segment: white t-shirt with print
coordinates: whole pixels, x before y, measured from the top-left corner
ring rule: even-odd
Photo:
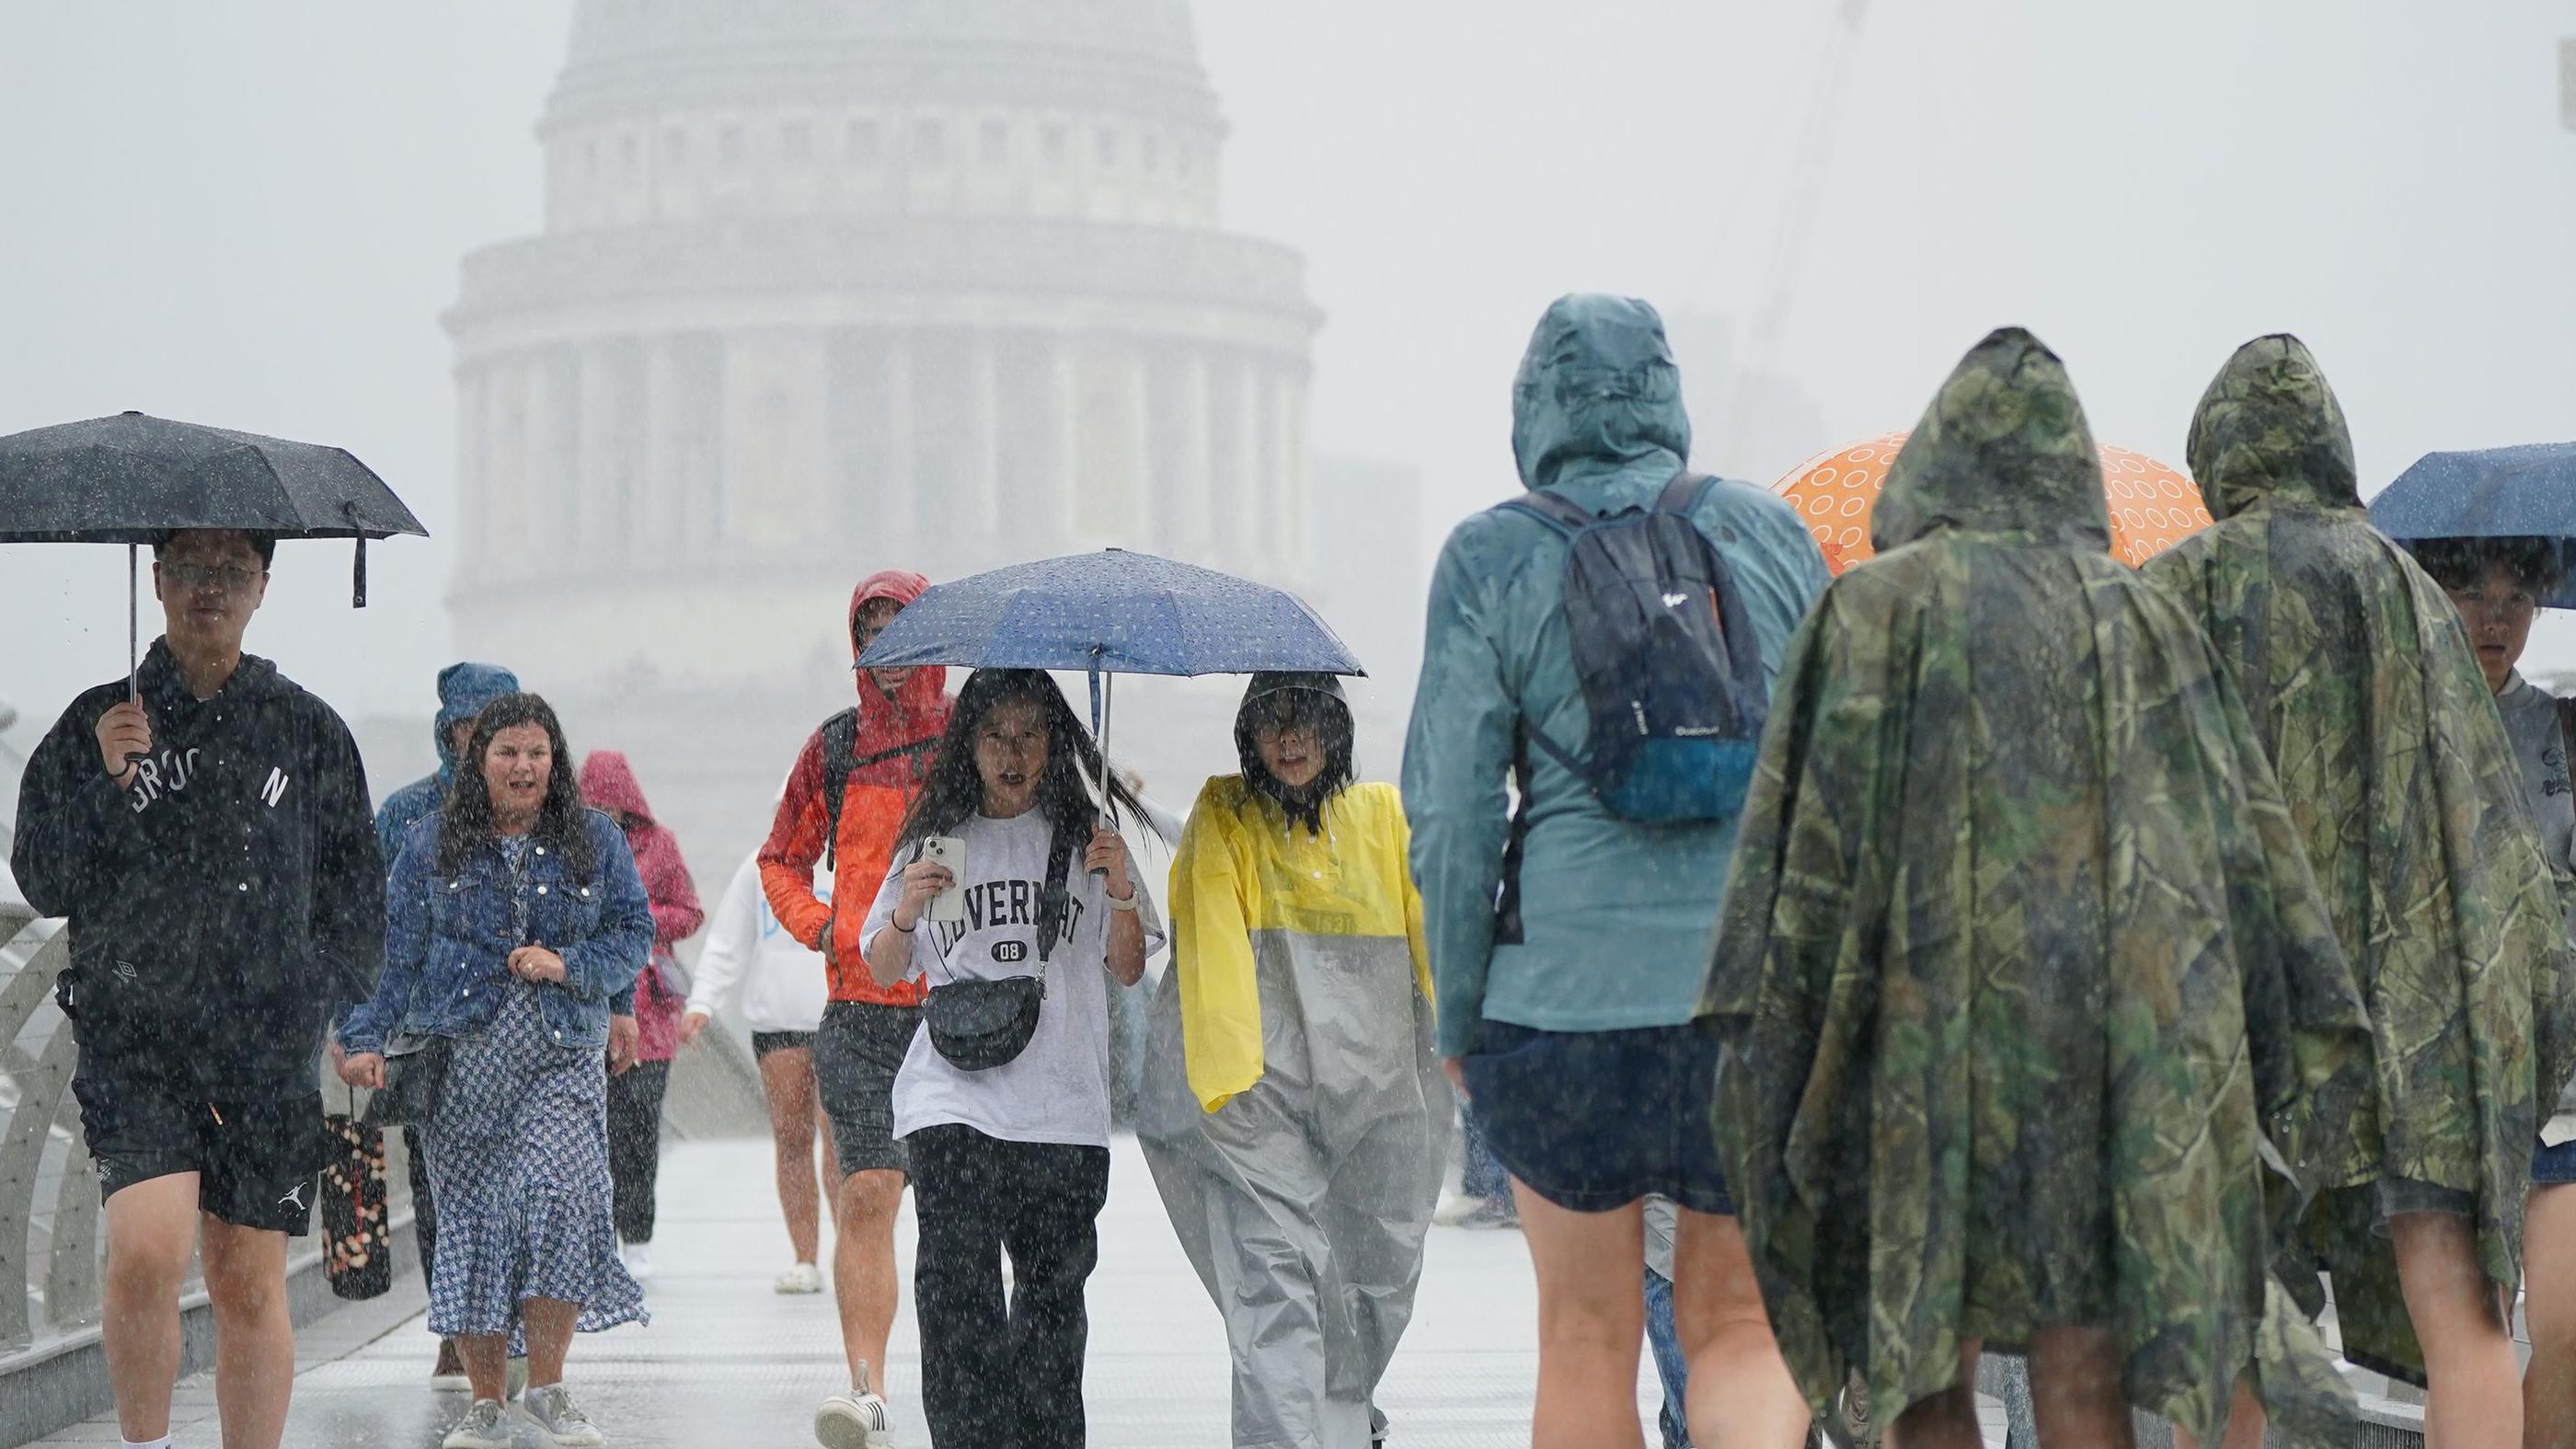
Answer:
[[[1084,871],[1079,854],[1068,864],[1068,935],[1041,965],[1036,922],[1050,854],[1051,824],[1035,810],[1007,820],[973,817],[958,832],[966,847],[959,887],[965,898],[967,920],[945,924],[924,918],[915,928],[909,977],[924,979],[934,992],[945,982],[1043,974],[1046,986],[1033,1038],[1013,1061],[980,1072],[956,1068],[933,1048],[926,1024],[915,1035],[893,1087],[894,1135],[899,1139],[926,1127],[957,1123],[1004,1141],[1103,1146],[1110,1145],[1109,1040],[1104,974],[1110,910],[1105,881]],[[865,942],[890,926],[902,873],[918,853],[910,846],[899,850],[861,932]],[[1136,880],[1149,953],[1164,936],[1153,902]]]

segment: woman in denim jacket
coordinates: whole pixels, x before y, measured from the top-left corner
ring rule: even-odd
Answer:
[[[355,1085],[381,1086],[385,1038],[394,1032],[445,1039],[449,1062],[424,1142],[440,1224],[430,1315],[433,1332],[458,1339],[476,1400],[444,1442],[445,1449],[508,1449],[512,1427],[503,1410],[505,1354],[523,1336],[530,1370],[523,1410],[556,1446],[604,1443],[561,1381],[570,1336],[644,1319],[640,1291],[618,1260],[605,1132],[606,1054],[612,999],[631,989],[654,940],[648,898],[621,830],[604,814],[581,805],[562,731],[550,706],[532,694],[495,700],[478,716],[470,753],[441,812],[413,826],[393,867],[388,892],[387,965],[375,998],[343,1024],[344,1076]]]

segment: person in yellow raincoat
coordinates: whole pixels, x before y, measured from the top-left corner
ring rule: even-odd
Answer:
[[[1138,1135],[1179,1240],[1224,1319],[1232,1357],[1233,1442],[1240,1449],[1366,1449],[1387,1432],[1372,1395],[1410,1318],[1426,1234],[1445,1162],[1451,1099],[1437,1060],[1420,902],[1407,869],[1408,824],[1393,786],[1353,783],[1352,720],[1338,680],[1325,674],[1256,675],[1235,723],[1243,774],[1209,780],[1183,832],[1170,883],[1174,951],[1155,1001]]]

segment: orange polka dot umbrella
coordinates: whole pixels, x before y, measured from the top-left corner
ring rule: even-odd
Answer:
[[[1869,527],[1878,492],[1908,433],[1899,431],[1823,453],[1782,478],[1772,489],[1798,509],[1819,543],[1831,571],[1836,575],[1873,556]],[[2112,526],[2113,554],[2134,567],[2213,522],[2196,485],[2181,471],[2141,453],[2104,444],[2099,447]]]

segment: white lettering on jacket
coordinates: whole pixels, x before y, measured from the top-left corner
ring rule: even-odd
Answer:
[[[164,795],[182,792],[196,779],[199,748],[189,748],[183,752],[176,749],[165,750],[156,757],[144,757],[136,762],[137,778],[131,790],[130,808],[139,815]]]

